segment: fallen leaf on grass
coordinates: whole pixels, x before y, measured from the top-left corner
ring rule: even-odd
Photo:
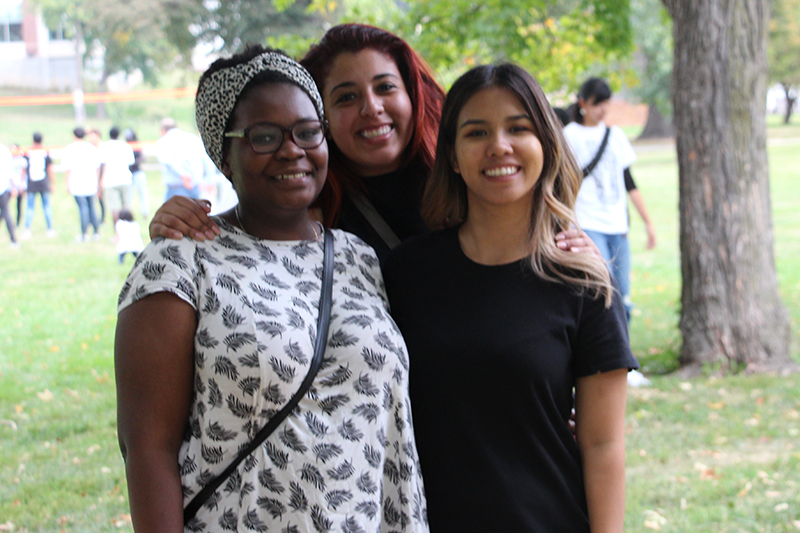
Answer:
[[[748,419],[745,421],[745,425],[751,427],[758,426],[760,422],[760,417],[757,413],[753,418]]]
[[[65,393],[69,396],[73,398],[79,398],[80,396],[79,392],[68,388],[66,388],[65,391]]]
[[[718,410],[723,408],[725,404],[723,404],[725,403],[721,401],[719,402],[710,402],[706,405],[711,409],[713,409]]]
[[[17,414],[21,414],[22,413],[24,409],[23,405],[19,404],[16,404],[14,407],[15,411]]]
[[[749,493],[752,489],[753,487],[752,483],[748,481],[745,486],[738,494],[739,497],[743,497]]]
[[[13,531],[16,526],[11,522],[9,521],[3,524],[0,524],[0,531]]]
[[[785,411],[784,415],[786,418],[795,419],[800,419],[800,412],[797,412],[799,411],[792,409],[788,409],[790,410]]]
[[[97,444],[90,446],[87,450],[87,454],[90,455],[94,454],[96,452],[101,450],[101,447],[98,445]]]
[[[52,401],[54,396],[52,392],[47,389],[46,389],[42,392],[37,392],[37,396],[38,396],[40,400],[47,402]]]
[[[685,392],[691,391],[693,387],[691,383],[689,382],[682,382],[679,384],[679,388],[683,391],[687,391]]]
[[[793,524],[796,529],[800,530],[800,520],[797,520],[793,521]]]
[[[658,512],[651,510],[645,510],[644,515],[645,513],[644,526],[645,528],[655,530],[662,530],[662,526],[667,524],[667,519]]]
[[[662,351],[660,348],[656,347],[651,347],[649,348],[648,349],[648,353],[651,355],[658,355],[662,353]]]
[[[774,507],[774,511],[777,512],[781,512],[785,511],[789,509],[789,504],[787,503],[780,503]]]
[[[123,514],[118,517],[112,519],[112,523],[115,527],[120,528],[125,527],[132,522],[131,515],[129,514]]]
[[[701,463],[696,463],[694,468],[700,472],[699,477],[701,480],[716,479],[720,479],[723,475],[716,473],[715,468],[710,468],[705,465]]]
[[[9,420],[5,419],[4,420],[0,420],[0,425],[4,425],[10,427],[13,431],[17,431],[18,428],[16,423],[13,420]]]

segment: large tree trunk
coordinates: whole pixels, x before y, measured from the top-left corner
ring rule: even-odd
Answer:
[[[769,4],[763,0],[664,0],[674,20],[674,65],[673,82],[674,120],[680,177],[680,241],[682,272],[682,310],[680,326],[683,337],[681,364],[690,373],[705,366],[722,372],[761,371],[794,367],[788,353],[790,332],[789,316],[780,299],[773,250],[773,234],[766,148],[766,53]]]
[[[638,139],[651,139],[672,137],[674,134],[674,129],[671,121],[667,120],[659,110],[657,106],[653,104],[649,104],[648,109],[648,116],[644,127]]]

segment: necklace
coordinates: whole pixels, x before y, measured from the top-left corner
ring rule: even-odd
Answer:
[[[320,235],[315,226],[320,224],[320,229],[322,229],[320,223],[316,222],[308,221],[309,228],[311,229],[314,234],[314,242],[319,241]],[[239,208],[240,204],[237,204],[234,209],[234,211],[238,225],[244,233],[248,233],[244,227],[240,215]]]

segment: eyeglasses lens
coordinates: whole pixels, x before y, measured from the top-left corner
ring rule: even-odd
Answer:
[[[283,139],[283,132],[280,127],[272,125],[260,125],[252,128],[249,132],[249,141],[254,151],[261,153],[270,153],[278,150],[282,143]],[[321,122],[312,121],[297,123],[289,130],[292,136],[293,141],[298,147],[306,149],[314,148],[320,145],[324,137],[324,131]]]

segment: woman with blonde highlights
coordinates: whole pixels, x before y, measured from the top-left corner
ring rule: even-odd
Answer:
[[[537,82],[520,67],[510,64],[476,67],[457,80],[445,100],[433,171],[424,193],[422,215],[430,227],[440,231],[406,242],[392,251],[383,268],[394,317],[407,342],[411,364],[410,383],[418,447],[428,500],[431,531],[446,532],[516,531],[622,532],[624,517],[624,415],[628,369],[639,367],[629,348],[624,310],[601,257],[566,252],[555,245],[555,234],[575,224],[574,202],[582,179],[563,138],[556,117]],[[578,438],[574,438],[567,425],[575,389]]]

